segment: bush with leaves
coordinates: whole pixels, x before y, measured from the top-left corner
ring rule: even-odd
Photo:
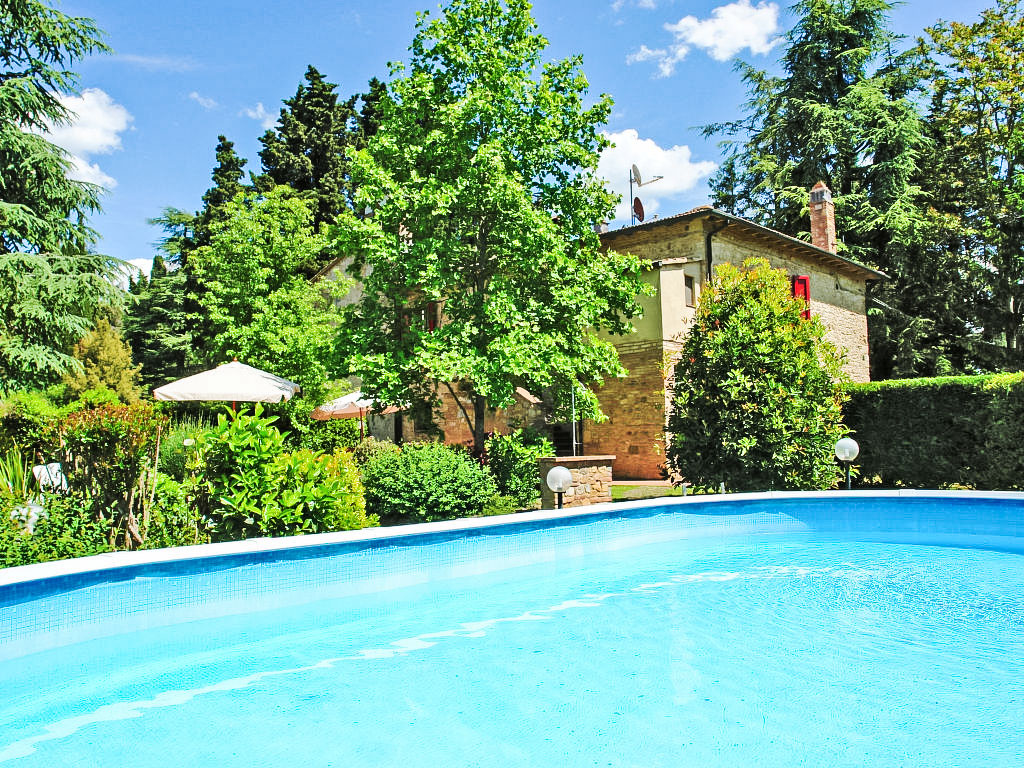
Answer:
[[[353,458],[357,466],[361,468],[364,467],[378,456],[385,453],[392,454],[397,453],[401,450],[399,446],[392,442],[387,440],[379,440],[371,436],[359,441],[352,451]]]
[[[330,455],[303,449],[295,452],[282,454],[271,464],[270,471],[279,489],[275,498],[267,500],[261,523],[262,533],[273,536],[357,529],[377,524],[377,519],[366,515],[363,487],[355,464],[350,455],[342,453]]]
[[[531,430],[518,429],[506,435],[493,434],[485,443],[488,465],[495,479],[500,494],[511,498],[513,504],[520,508],[531,508],[540,497],[540,477],[537,461],[540,456],[551,456],[555,453],[553,444],[544,436]]]
[[[396,451],[381,451],[368,460],[363,467],[363,483],[365,487],[367,510],[387,523],[412,523],[452,519],[480,514],[486,505],[497,493],[497,487],[490,473],[463,450],[436,443],[408,443]]]
[[[11,516],[12,509],[6,504],[0,504],[0,514],[4,517],[0,523],[0,565],[13,566],[93,555],[113,551],[114,516],[96,512],[96,501],[75,493],[44,493],[40,498],[42,509],[30,529],[23,515]]]
[[[198,512],[196,504],[194,483],[181,483],[161,474],[156,484],[154,504],[150,510],[148,523],[144,531],[145,542],[142,548],[149,549],[200,544],[209,542],[209,537],[205,524]]]
[[[702,292],[693,326],[684,343],[675,374],[671,411],[668,422],[669,444],[666,454],[670,471],[698,486],[717,487],[722,481],[730,492],[776,489],[821,489],[835,486],[840,475],[833,453],[834,442],[848,432],[841,422],[846,380],[841,353],[825,339],[825,327],[817,316],[803,320],[804,301],[793,298],[788,277],[763,259],[750,259],[740,269],[728,264],[717,265],[715,277]]]
[[[142,525],[148,498],[146,481],[152,469],[158,430],[168,419],[151,405],[142,403],[130,406],[108,405],[68,414],[51,428],[51,440],[60,445],[57,454],[70,491],[89,500],[100,517],[112,516],[113,525],[111,545],[132,549],[143,544]]]
[[[254,414],[220,415],[217,426],[200,436],[197,447],[200,488],[200,505],[214,540],[232,540],[263,535],[286,535],[358,528],[376,524],[376,520],[366,516],[361,487],[354,464],[349,457],[301,450],[294,453],[285,452],[285,436],[274,425],[276,418],[264,418],[258,404]]]
[[[50,459],[51,442],[49,432],[50,425],[64,414],[62,408],[43,391],[18,391],[6,395],[0,403],[0,447],[7,449],[19,447],[32,461]]]

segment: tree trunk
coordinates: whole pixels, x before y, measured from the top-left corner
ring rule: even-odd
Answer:
[[[474,455],[478,458],[482,458],[485,450],[485,424],[486,400],[482,395],[474,394]]]

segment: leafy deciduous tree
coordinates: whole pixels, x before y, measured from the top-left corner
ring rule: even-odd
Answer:
[[[200,246],[189,257],[199,288],[199,300],[210,326],[210,338],[202,350],[208,364],[222,362],[234,356],[250,364],[292,379],[307,388],[323,385],[333,371],[335,352],[333,341],[338,315],[334,302],[338,292],[348,289],[347,281],[308,282],[302,270],[326,248],[326,237],[314,234],[312,211],[288,187],[276,187],[265,193],[245,192],[224,207],[225,219],[212,225],[209,245]]]
[[[642,286],[635,257],[602,252],[594,223],[609,218],[615,199],[594,176],[598,155],[606,142],[598,131],[612,104],[606,96],[585,107],[586,82],[578,56],[540,66],[546,40],[537,32],[526,0],[453,0],[437,18],[421,13],[408,67],[396,65],[390,98],[381,102],[381,126],[354,163],[357,209],[372,208],[373,216],[360,222],[352,216],[335,230],[340,249],[349,258],[352,275],[361,283],[361,300],[347,309],[338,344],[352,356],[350,370],[380,403],[399,404],[420,398],[435,400],[440,386],[469,393],[474,408],[462,411],[473,431],[475,452],[483,453],[485,409],[508,406],[518,385],[538,392],[550,387],[575,388],[578,403],[599,415],[596,398],[583,383],[624,373],[612,344],[597,337],[596,328],[625,333]]]

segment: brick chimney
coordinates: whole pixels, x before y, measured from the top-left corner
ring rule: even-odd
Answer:
[[[831,191],[823,181],[819,181],[810,191],[810,204],[811,242],[814,246],[833,253],[837,253],[837,241],[834,210]]]

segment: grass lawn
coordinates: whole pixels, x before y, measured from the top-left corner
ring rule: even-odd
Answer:
[[[641,485],[617,485],[612,485],[612,502],[664,497],[675,496],[682,496],[682,487]]]

